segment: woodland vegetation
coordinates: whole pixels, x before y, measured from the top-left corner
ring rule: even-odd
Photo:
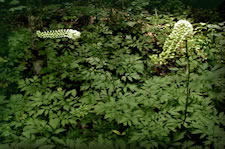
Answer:
[[[0,0],[0,149],[58,149],[69,148],[73,149],[98,148],[134,148],[164,148],[201,149],[205,148],[224,149],[225,145],[225,22],[225,4],[223,0],[128,0],[8,0]],[[157,63],[158,57],[164,58],[161,53],[165,52],[164,44],[172,32],[175,24],[180,20],[188,20],[193,27],[193,35],[172,53],[168,55],[165,63]],[[80,39],[72,40],[68,38],[46,39],[38,38],[36,32],[40,32],[60,29],[74,29],[81,33]]]

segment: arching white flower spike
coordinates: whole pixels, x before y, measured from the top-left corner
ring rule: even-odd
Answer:
[[[155,55],[150,56],[150,57],[153,61],[153,63],[158,63],[163,64],[167,63],[166,60],[167,59],[173,58],[175,57],[177,53],[183,53],[182,48],[184,44],[187,39],[192,37],[193,35],[193,28],[191,24],[191,23],[186,20],[181,20],[176,23],[175,24],[171,34],[169,36],[166,40],[163,47],[163,51],[159,56],[157,60]]]
[[[163,50],[171,51],[169,50],[174,49],[174,53],[175,52],[182,42],[183,42],[189,38],[191,38],[193,35],[193,29],[192,24],[185,20],[181,20],[179,21],[175,24],[172,32],[167,39],[163,47]]]
[[[79,31],[71,29],[58,29],[60,30],[47,31],[43,32],[37,31],[36,33],[39,38],[61,38],[65,37],[75,40],[79,38],[80,38],[81,33]]]

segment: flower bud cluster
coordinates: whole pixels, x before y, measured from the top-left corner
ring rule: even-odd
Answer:
[[[161,64],[166,64],[168,59],[172,59],[176,57],[178,54],[179,53],[183,53],[183,51],[185,47],[185,40],[192,37],[193,35],[193,28],[191,24],[188,21],[184,20],[179,20],[175,25],[172,32],[167,39],[164,44],[163,48],[163,52],[161,53],[160,54],[158,58],[156,55],[149,56],[154,64],[160,63]]]
[[[43,32],[37,31],[36,34],[39,38],[61,38],[65,37],[75,40],[79,38],[80,38],[81,33],[79,31],[71,29],[58,29],[60,30],[47,31]]]

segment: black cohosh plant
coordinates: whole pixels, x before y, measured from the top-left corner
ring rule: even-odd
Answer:
[[[187,83],[186,85],[187,89],[187,93],[185,109],[185,115],[184,122],[186,119],[187,107],[190,92],[189,91],[189,81],[190,75],[189,71],[190,71],[188,51],[187,40],[193,36],[193,28],[191,24],[188,21],[184,20],[180,20],[175,24],[172,32],[167,39],[164,44],[163,49],[164,49],[162,53],[160,53],[159,58],[155,55],[150,56],[152,62],[156,64],[156,63],[165,64],[167,59],[172,59],[176,57],[180,53],[184,53],[184,51],[186,52],[187,66],[186,73],[187,71]],[[38,31],[36,33],[38,37],[43,38],[61,38],[66,37],[75,40],[80,37],[81,33],[75,30],[69,29],[63,29],[59,30],[42,32]],[[185,43],[185,48],[182,49],[182,45],[184,45]]]
[[[161,55],[166,52],[166,47],[178,45],[177,50],[172,58],[166,56],[163,62],[173,61],[177,63],[166,76],[153,75],[149,70],[147,62],[154,64],[151,54],[153,40],[141,34],[138,28],[140,24],[125,20],[122,24],[124,28],[129,27],[125,32],[104,23],[94,24],[82,29],[82,36],[74,40],[70,40],[69,32],[62,30],[54,32],[38,32],[49,38],[48,40],[36,39],[38,56],[44,57],[44,64],[38,75],[18,79],[18,94],[11,96],[5,110],[1,113],[2,117],[0,128],[0,136],[3,144],[18,143],[9,145],[9,147],[25,144],[30,144],[37,148],[45,147],[50,148],[89,148],[98,146],[117,148],[127,147],[160,148],[197,148],[214,146],[221,149],[224,145],[224,114],[216,110],[213,100],[223,99],[221,84],[222,69],[218,67],[212,69],[206,62],[202,63],[201,59],[194,54],[193,39],[198,39],[199,35],[191,36],[191,38],[174,38],[176,42],[183,40],[180,45],[172,43],[172,35],[165,41],[156,36],[171,32],[160,29],[152,32],[160,47],[164,47]],[[159,20],[158,25],[162,22],[176,23],[166,20]],[[24,37],[15,40],[23,44]],[[188,26],[180,22],[181,28]],[[195,45],[205,42],[197,40]],[[6,100],[1,97],[1,103]],[[167,48],[173,52],[174,48]],[[214,86],[219,88],[214,91]],[[216,92],[219,96],[215,97]]]

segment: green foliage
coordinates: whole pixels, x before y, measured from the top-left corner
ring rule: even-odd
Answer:
[[[21,29],[23,30],[16,31],[12,33],[11,34],[8,39],[8,46],[9,48],[6,54],[4,54],[8,56],[2,60],[0,64],[0,86],[3,90],[7,89],[8,86],[10,86],[8,89],[12,87],[12,88],[16,87],[14,86],[17,81],[22,78],[26,69],[27,61],[32,58],[31,57],[32,55],[30,49],[31,45],[31,34],[29,30],[27,29]],[[11,92],[10,89],[9,92]]]
[[[154,12],[154,9],[156,9],[160,11],[169,12],[176,12],[174,13],[178,12],[181,13],[185,8],[185,6],[183,2],[181,1],[183,0],[159,0],[161,1],[156,0],[152,0],[152,2],[151,0],[148,7],[149,11]]]
[[[75,4],[85,3],[80,1],[64,4],[65,10],[60,4],[46,6],[36,12],[45,12],[39,16],[33,16],[34,20],[38,20],[42,23],[31,26],[32,30],[24,28],[20,30],[13,31],[8,38],[8,50],[5,55],[1,55],[0,64],[1,87],[8,92],[1,92],[0,102],[0,148],[140,148],[224,148],[225,137],[224,100],[225,96],[224,53],[224,23],[212,24],[197,23],[193,24],[194,32],[193,40],[189,41],[190,48],[189,57],[179,56],[166,65],[153,65],[149,56],[162,53],[163,46],[170,33],[175,22],[183,18],[183,13],[181,16],[161,14],[161,11],[155,11],[155,14],[151,15],[143,11],[152,2],[142,1],[132,1],[129,10],[125,10],[102,8],[95,11],[93,5],[84,6]],[[40,39],[35,36],[35,30],[60,29],[69,28],[78,29],[82,33],[79,39],[71,40],[66,38],[52,39]],[[187,94],[187,57],[190,61],[189,82],[190,94],[188,102],[186,103]],[[58,17],[56,12],[62,12]],[[184,111],[187,104],[187,112]],[[38,65],[38,69],[34,68]]]

